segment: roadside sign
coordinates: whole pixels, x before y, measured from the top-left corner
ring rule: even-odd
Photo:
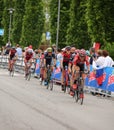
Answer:
[[[51,38],[50,32],[46,32],[46,40],[50,40]]]
[[[4,34],[4,29],[0,29],[0,35],[3,36]]]

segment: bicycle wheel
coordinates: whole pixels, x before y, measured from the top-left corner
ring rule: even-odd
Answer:
[[[69,84],[66,88],[68,95],[70,92],[70,87]]]
[[[47,80],[47,90],[49,87],[49,83],[50,85],[49,81],[50,82],[48,78]]]
[[[13,78],[14,74],[14,69],[12,69],[11,75]]]
[[[14,75],[14,69],[10,69],[9,74],[9,75],[13,77]]]
[[[40,85],[42,85],[43,81],[43,75],[41,73],[41,78]]]
[[[84,92],[82,88],[79,93],[80,104],[82,105],[83,104],[84,96]]]
[[[48,68],[47,73],[47,90],[49,88],[50,84],[51,72]]]
[[[67,87],[65,83],[64,85],[64,94],[66,91],[66,87]]]
[[[51,80],[50,83],[50,89],[52,92],[53,88],[53,80]]]
[[[31,71],[29,71],[27,80],[30,81],[31,77]]]
[[[74,92],[74,97],[76,102],[78,102],[79,98],[79,92],[77,88]]]

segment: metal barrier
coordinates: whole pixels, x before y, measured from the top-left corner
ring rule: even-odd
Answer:
[[[24,61],[23,57],[20,57],[16,60],[15,65],[15,71],[20,73],[24,73],[24,68],[25,64],[24,66]],[[0,55],[0,68],[7,69],[8,69],[8,55],[2,55],[4,56]]]
[[[86,85],[85,83],[86,89],[88,92],[92,92],[96,93],[105,94],[106,96],[110,96],[109,94],[101,90],[106,90],[101,88],[100,87],[93,84],[92,87],[90,83],[93,82],[93,81],[90,82],[89,80],[89,85],[87,81]],[[15,65],[15,71],[23,74],[24,72],[24,66],[25,66],[23,57],[19,57],[16,62]],[[8,56],[6,55],[0,55],[0,68],[7,69],[8,69]],[[35,70],[35,72],[34,70],[35,74],[39,74],[40,73],[40,69],[39,65],[40,61],[39,59],[36,60],[36,64],[31,67]],[[60,80],[60,73],[62,73],[58,71],[60,70],[55,70],[54,75],[55,82],[59,82]],[[113,71],[110,72],[113,72],[111,76],[113,76],[110,78],[110,82],[112,86],[111,86],[113,89],[114,91],[114,68]],[[111,96],[114,96],[114,92],[113,90]],[[108,68],[107,74],[108,73],[111,68]],[[110,91],[110,89],[106,89],[107,92],[107,90]],[[109,85],[108,88],[110,87]],[[93,78],[91,79],[93,80]]]

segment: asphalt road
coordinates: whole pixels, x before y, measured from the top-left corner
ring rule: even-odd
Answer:
[[[84,104],[82,105],[75,103],[74,99],[70,96],[67,94],[65,94],[61,91],[60,86],[54,86],[54,90],[53,91],[47,90],[45,86],[41,86],[39,80],[34,78],[31,79],[31,81],[27,81],[24,79],[24,75],[19,74],[15,74],[15,76],[11,78],[8,74],[7,70],[4,70],[0,69],[0,130],[114,130],[114,101],[110,100],[111,99],[100,98],[93,96],[89,94],[85,94]]]

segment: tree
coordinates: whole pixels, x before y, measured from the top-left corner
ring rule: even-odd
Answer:
[[[7,43],[9,39],[9,28],[10,18],[10,14],[8,9],[11,8],[13,8],[13,3],[14,5],[13,0],[4,0],[3,3],[4,1],[3,5],[4,4],[3,14],[2,19],[2,24],[4,29],[4,33],[3,42],[6,43]],[[12,29],[10,32],[11,33],[12,33]],[[12,28],[12,24],[11,22],[11,26]],[[10,39],[11,41],[13,40],[11,39]],[[13,21],[13,20],[12,19],[12,21]]]
[[[3,4],[3,0],[0,0],[0,6],[1,4],[0,9],[0,29],[3,29],[2,18],[4,8]],[[3,36],[0,36],[0,45],[1,45],[5,44],[3,42]]]
[[[88,34],[88,30],[87,25],[85,20],[85,16],[86,2],[85,0],[72,0],[70,8],[70,20],[67,31],[67,41],[70,45],[75,44],[76,47],[79,48],[83,48],[88,49],[88,45],[89,47],[91,43],[90,43],[91,41]]]
[[[91,41],[94,42],[100,42],[102,46],[105,46],[107,42],[111,42],[110,43],[114,42],[114,12],[113,14],[114,10],[114,4],[113,0],[101,0],[103,1],[95,0],[97,1],[91,0],[87,0],[87,4],[85,5],[87,5],[86,14],[86,18],[88,29],[89,34],[91,38]]]
[[[27,45],[32,44],[34,47],[35,48],[39,47],[37,46],[40,45],[41,37],[43,32],[44,22],[44,16],[43,9],[42,0],[37,0],[33,1],[29,0],[26,0],[25,9],[25,14],[23,19],[22,30],[21,41],[19,42],[25,46],[29,46]]]
[[[13,43],[19,43],[21,37],[22,27],[22,21],[25,11],[25,4],[26,0],[15,0],[14,3],[15,10],[14,13],[13,18],[13,22],[12,37]]]
[[[59,47],[64,47],[62,46],[69,44],[67,43],[66,42],[66,36],[69,20],[69,12],[70,4],[71,0],[61,0],[60,13],[60,20],[59,35],[59,40],[58,38],[59,44],[58,43]],[[58,9],[58,1],[52,0],[51,0],[50,5],[50,11],[51,19],[50,17],[51,21],[50,19],[51,25],[51,31],[52,43],[55,43],[56,41],[57,25]]]

